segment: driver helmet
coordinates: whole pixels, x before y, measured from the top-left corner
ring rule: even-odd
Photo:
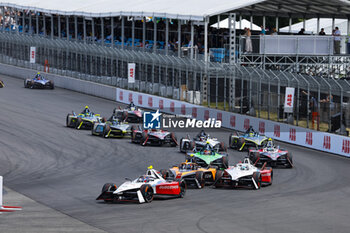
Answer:
[[[40,73],[41,72],[37,72],[36,76],[35,76],[39,81],[41,76]]]
[[[119,123],[119,119],[114,115],[112,117],[113,122]]]
[[[269,138],[267,143],[267,147],[269,147],[269,148],[273,147],[273,142],[272,138]]]

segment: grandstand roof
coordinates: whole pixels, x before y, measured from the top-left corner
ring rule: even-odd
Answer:
[[[206,17],[234,11],[247,13],[255,15],[269,15],[273,16],[280,15],[300,15],[310,17],[320,16],[321,17],[327,17],[346,18],[350,13],[350,0],[252,0],[188,0],[184,1],[174,0],[81,0],[14,0],[0,1],[0,6],[6,6],[43,12],[45,13],[65,15],[74,15],[90,17],[130,16],[143,17],[155,17],[179,19],[192,20],[202,20]]]

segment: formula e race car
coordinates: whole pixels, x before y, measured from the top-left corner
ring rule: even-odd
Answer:
[[[117,108],[114,109],[113,113],[120,121],[124,121],[130,123],[142,123],[143,119],[143,110],[140,109],[131,102],[125,109]]]
[[[104,123],[102,122],[97,122],[93,124],[92,129],[92,135],[101,136],[105,138],[116,137],[121,137],[119,138],[126,137],[130,137],[131,135],[131,127],[128,123],[120,122],[116,117],[115,119],[114,115]]]
[[[178,145],[177,140],[177,139],[174,133],[165,130],[155,129],[150,129],[142,130],[140,126],[132,126],[131,131],[131,142],[141,144],[142,146],[151,145],[156,145],[161,146],[165,144],[169,144],[170,146],[174,146],[174,147]]]
[[[39,72],[38,72],[36,76],[32,79],[25,79],[24,82],[24,87],[27,88],[45,88],[54,89],[54,82],[52,80],[48,80],[41,76]]]
[[[170,196],[182,198],[184,197],[186,190],[186,184],[184,180],[168,181],[164,179],[158,171],[154,170],[151,165],[148,169],[145,175],[143,175],[132,181],[133,180],[126,179],[128,180],[118,187],[112,183],[107,183],[103,186],[101,194],[95,200],[103,200],[106,202],[112,202],[136,200],[140,203],[147,203],[152,202],[154,196]]]
[[[66,121],[66,126],[69,127],[79,129],[91,129],[94,123],[104,123],[106,120],[99,115],[101,114],[95,114],[89,110],[88,106],[86,106],[82,113],[77,115],[73,110],[72,114],[67,114]]]
[[[248,153],[248,156],[252,163],[256,166],[261,166],[266,162],[270,167],[283,166],[289,168],[293,168],[293,158],[291,153],[284,149],[280,149],[279,146],[275,146],[271,138],[269,140],[266,145],[266,146],[261,149],[250,149]]]
[[[161,173],[164,179],[183,179],[186,183],[187,186],[192,185],[200,189],[204,187],[206,183],[207,184],[211,184],[215,181],[216,169],[214,168],[203,168],[201,167],[197,164],[192,162],[187,162],[187,161],[182,163],[178,166],[174,166],[169,169],[161,170]]]
[[[256,148],[261,148],[266,145],[267,141],[268,141],[268,137],[258,134],[260,133],[255,132],[251,125],[250,127],[244,134],[240,134],[236,131],[230,135],[229,142],[230,149],[231,148],[233,148],[241,151],[245,149]]]
[[[231,166],[224,170],[225,171],[219,170],[217,171],[214,185],[216,188],[223,187],[246,187],[255,189],[259,189],[263,185],[271,185],[273,178],[273,173],[272,168],[266,168],[266,162],[261,169],[259,169],[253,165],[249,159],[245,158],[243,163],[239,163],[234,166]]]
[[[202,167],[206,167],[210,166],[215,167],[219,169],[224,169],[228,167],[228,154],[225,152],[218,152],[207,143],[206,146],[199,151],[195,151],[187,153],[186,158],[186,160],[192,161],[192,162],[196,163]]]
[[[3,81],[1,79],[0,81],[0,88],[3,88],[5,86]]]
[[[199,151],[206,146],[207,142],[209,142],[210,146],[215,150],[218,152],[223,151],[227,151],[227,148],[224,143],[219,141],[215,138],[210,137],[210,135],[205,133],[203,129],[199,134],[197,134],[192,140],[188,134],[185,138],[180,138],[179,148],[180,146],[180,152],[187,153],[194,150]]]

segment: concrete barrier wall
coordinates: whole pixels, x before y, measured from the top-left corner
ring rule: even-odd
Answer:
[[[45,77],[54,81],[56,86],[67,89],[116,101],[129,104],[131,100],[138,106],[150,109],[159,109],[164,112],[174,114],[188,115],[201,120],[206,120],[209,118],[214,118],[222,121],[223,127],[241,131],[245,131],[251,125],[257,130],[267,136],[281,141],[322,151],[329,152],[350,158],[350,138],[348,137],[322,132],[286,124],[239,114],[209,108],[192,104],[185,102],[138,92],[122,89],[97,83],[87,81],[53,74],[45,74]],[[35,75],[35,71],[8,65],[0,64],[0,74],[11,76],[24,79]]]

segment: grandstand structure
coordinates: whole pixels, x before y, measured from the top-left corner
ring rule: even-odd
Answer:
[[[62,0],[41,1],[37,0],[10,0],[0,2],[1,22],[0,44],[1,62],[36,69],[44,69],[45,63],[49,62],[52,72],[84,79],[169,97],[194,102],[196,92],[200,93],[200,103],[213,107],[257,116],[282,122],[286,117],[281,106],[283,102],[285,87],[291,86],[296,88],[296,104],[293,123],[298,125],[305,121],[305,127],[310,127],[311,106],[307,102],[313,95],[318,101],[317,111],[322,122],[331,128],[333,114],[340,112],[345,113],[350,96],[350,84],[346,79],[350,73],[349,57],[344,54],[334,54],[333,49],[334,38],[330,35],[325,37],[285,35],[252,35],[253,52],[245,53],[246,39],[236,27],[236,21],[242,22],[243,17],[249,17],[252,25],[255,17],[262,17],[264,29],[267,17],[274,17],[276,21],[275,27],[278,31],[280,18],[289,18],[290,26],[293,18],[329,18],[350,19],[350,0],[317,0],[313,1],[301,0],[223,0],[218,2],[211,0],[188,0],[182,4],[176,1],[151,0],[147,1],[135,0],[74,1]],[[137,84],[132,86],[125,83],[128,63],[136,63]],[[36,47],[38,56],[36,64],[29,64],[29,51],[32,46]],[[228,29],[220,29],[219,22],[227,17],[229,22]],[[190,100],[184,95],[187,91],[192,93]],[[341,114],[340,121],[349,120]],[[217,28],[209,27],[216,22]]]

